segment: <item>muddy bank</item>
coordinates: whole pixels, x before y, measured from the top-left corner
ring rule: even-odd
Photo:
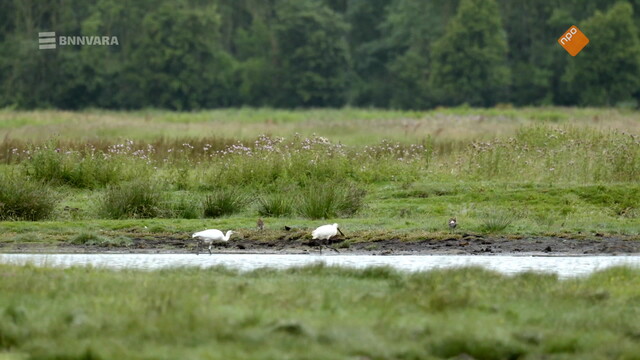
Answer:
[[[384,255],[428,255],[432,254],[463,255],[517,254],[528,255],[593,255],[604,254],[609,255],[636,254],[640,253],[640,240],[636,237],[619,237],[595,236],[591,238],[551,237],[504,237],[473,235],[462,235],[454,237],[441,239],[429,239],[409,241],[398,239],[363,241],[353,238],[339,238],[321,242],[303,237],[290,236],[268,241],[261,241],[249,238],[232,239],[227,243],[213,244],[212,251],[216,253],[239,253],[284,254],[326,253]],[[56,245],[32,244],[8,244],[0,245],[0,252],[9,253],[30,253],[34,252],[69,253],[197,253],[197,242],[186,237],[158,236],[146,236],[132,239],[131,243],[125,246],[78,245],[62,242]],[[207,246],[202,246],[199,252],[208,254]]]

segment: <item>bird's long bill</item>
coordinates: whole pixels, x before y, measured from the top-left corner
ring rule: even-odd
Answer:
[[[338,231],[343,237],[344,235],[340,229],[338,228],[337,229]]]

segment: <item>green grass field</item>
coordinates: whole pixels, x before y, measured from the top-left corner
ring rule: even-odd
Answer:
[[[640,331],[638,308],[640,271],[623,268],[609,269],[584,278],[559,280],[553,275],[525,274],[509,277],[475,268],[408,274],[385,269],[352,270],[318,266],[280,271],[262,269],[243,274],[221,268],[144,271],[112,271],[80,267],[63,269],[0,265],[0,359],[368,359],[638,359]]]
[[[0,249],[11,251],[27,244],[56,249],[58,244],[97,245],[125,249],[134,237],[165,237],[187,239],[192,232],[206,228],[233,229],[258,241],[270,241],[284,225],[311,227],[337,221],[352,241],[441,239],[466,233],[483,233],[509,238],[531,235],[568,237],[621,236],[636,242],[640,234],[640,114],[629,111],[590,109],[460,109],[408,112],[353,109],[292,111],[249,109],[180,113],[153,111],[125,112],[0,111]],[[61,269],[0,265],[0,359],[450,359],[638,359],[640,333],[638,308],[640,271],[626,268],[609,269],[581,279],[559,280],[553,275],[529,274],[507,277],[476,268],[406,274],[383,268],[360,270],[314,267],[278,271],[263,269],[243,274],[223,268],[146,271],[112,271],[81,267]],[[449,235],[447,219],[457,216],[460,233]],[[264,217],[268,231],[254,231],[256,218]]]
[[[135,233],[151,222],[158,232],[184,234],[206,227],[251,229],[260,215],[272,229],[290,223],[313,226],[334,220],[356,237],[370,233],[411,233],[410,238],[446,234],[448,218],[457,217],[463,232],[527,235],[583,234],[640,235],[640,115],[631,111],[551,108],[501,109],[472,109],[460,108],[418,112],[383,111],[358,109],[289,111],[261,109],[218,110],[194,113],[178,113],[154,111],[124,112],[87,111],[75,113],[55,111],[18,112],[0,110],[0,163],[0,221],[0,242],[8,244],[29,240],[52,244],[78,234],[113,228]]]

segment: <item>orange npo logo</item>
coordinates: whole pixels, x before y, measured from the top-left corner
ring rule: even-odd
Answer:
[[[575,56],[589,43],[589,39],[574,25],[569,28],[562,37],[558,38],[558,42],[571,56]]]

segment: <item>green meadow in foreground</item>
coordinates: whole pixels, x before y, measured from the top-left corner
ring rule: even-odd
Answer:
[[[192,113],[152,112],[26,112],[0,111],[0,133],[6,134],[0,145],[0,243],[53,243],[86,233],[97,237],[101,231],[122,230],[113,234],[114,243],[128,243],[122,236],[152,233],[180,236],[199,229],[214,227],[248,231],[254,228],[257,217],[264,217],[270,230],[289,225],[311,227],[330,221],[342,224],[356,240],[376,231],[380,237],[409,233],[409,239],[448,233],[447,219],[457,216],[460,232],[524,235],[593,234],[640,236],[640,117],[633,111],[547,108],[537,109],[459,109],[407,112],[356,109],[291,111],[260,109],[221,110]],[[98,125],[92,133],[75,130]],[[60,136],[45,138],[41,130],[50,135],[59,131]]]
[[[627,268],[612,268],[584,278],[561,280],[552,275],[526,273],[514,276],[505,276],[477,268],[432,271],[412,274],[397,272],[384,267],[359,270],[314,266],[280,271],[263,269],[241,274],[224,268],[201,269],[188,268],[153,271],[114,271],[81,267],[65,269],[0,265],[0,359],[368,359],[637,359],[640,352],[640,270]]]

